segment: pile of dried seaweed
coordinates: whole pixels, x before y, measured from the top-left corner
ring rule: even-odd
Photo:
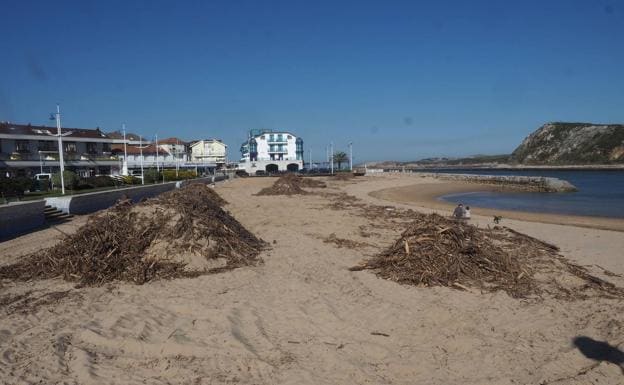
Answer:
[[[91,216],[86,224],[77,231],[52,248],[36,253],[15,264],[0,267],[0,278],[21,279],[62,277],[70,281],[77,281],[82,285],[96,285],[117,280],[129,281],[142,284],[155,278],[187,277],[227,270],[260,262],[258,255],[265,246],[263,241],[257,238],[220,207],[221,201],[213,190],[205,185],[194,184],[161,195],[157,198],[134,205],[128,200],[120,202],[112,208]],[[187,261],[178,256],[191,254],[212,261],[219,261],[215,268],[189,270]]]
[[[304,195],[308,193],[302,189],[302,184],[301,180],[302,178],[294,174],[286,174],[278,178],[272,186],[262,189],[257,195]]]
[[[229,203],[219,195],[214,189],[210,188],[206,188],[206,184],[200,181],[196,181],[190,180],[183,190],[177,189],[172,191],[168,193],[170,197],[174,199],[179,194],[192,194],[196,193],[201,195],[204,199],[208,199],[217,204],[221,207]]]
[[[434,214],[427,215],[419,214],[416,220],[412,222],[391,247],[351,270],[373,269],[378,276],[401,283],[423,286],[446,286],[462,289],[473,287],[486,291],[503,290],[513,297],[523,297],[547,293],[561,297],[583,298],[592,290],[601,295],[623,297],[624,291],[610,283],[589,274],[585,268],[572,264],[559,254],[557,247],[504,227],[481,228]]]

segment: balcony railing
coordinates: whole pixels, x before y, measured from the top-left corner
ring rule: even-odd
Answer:
[[[16,161],[30,161],[57,162],[59,159],[58,153],[24,153],[13,152],[9,154],[4,154],[0,159]],[[89,154],[65,153],[64,160],[67,161],[107,161],[118,160],[118,157],[101,153],[95,154]]]
[[[275,139],[268,139],[267,142],[270,143],[287,143],[287,139],[283,138],[284,139],[273,138]]]
[[[279,153],[277,154],[281,153],[283,154],[288,153],[288,150],[286,149],[272,149],[274,150],[269,149],[268,152],[269,153]]]

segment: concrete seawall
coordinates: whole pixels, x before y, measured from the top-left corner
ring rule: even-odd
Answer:
[[[474,183],[494,185],[510,189],[534,192],[574,192],[579,190],[576,187],[567,181],[556,178],[546,177],[524,176],[483,175],[463,174],[455,174],[435,173],[433,174],[427,174],[438,179]]]
[[[45,226],[45,219],[44,210],[46,205],[51,205],[66,213],[73,214],[89,214],[112,206],[123,196],[130,198],[135,203],[144,198],[150,198],[174,189],[178,186],[178,182],[170,182],[162,184],[139,186],[60,197],[51,197],[44,200],[23,202],[16,202],[0,206],[0,241],[7,240]],[[213,177],[204,177],[179,182],[180,186],[191,183],[212,183]],[[218,182],[233,177],[233,174],[215,176],[214,181]]]
[[[79,215],[92,213],[112,206],[120,199],[125,196],[130,199],[135,203],[144,198],[150,198],[171,190],[175,189],[179,182],[166,182],[168,183],[140,186],[123,188],[98,192],[88,193],[70,196],[45,198],[45,203],[52,206],[66,213]],[[211,176],[206,178],[199,178],[186,181],[181,181],[179,185],[184,185],[188,183],[210,183],[212,180]],[[220,181],[226,179],[226,176],[216,176],[214,181]]]
[[[42,199],[41,201],[19,202],[11,203],[0,206],[0,241],[6,240],[38,228],[44,225],[45,220],[44,213],[45,203]]]

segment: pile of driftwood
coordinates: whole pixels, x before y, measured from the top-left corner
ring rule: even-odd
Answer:
[[[135,205],[128,200],[121,201],[113,207],[100,213],[92,215],[84,226],[52,248],[38,252],[15,264],[0,267],[0,278],[25,279],[62,277],[70,281],[77,281],[81,285],[96,285],[117,280],[129,281],[139,284],[158,278],[191,277],[259,263],[258,255],[265,246],[263,241],[255,237],[221,207],[224,202],[211,188],[201,184],[193,184]],[[217,269],[187,270],[185,261],[173,257],[190,252],[197,254],[207,259],[223,261]]]
[[[301,177],[294,174],[286,174],[277,179],[272,186],[263,189],[256,195],[304,195],[309,193],[303,189],[303,187],[310,188],[322,188],[327,187],[325,183],[321,181]]]
[[[416,218],[389,248],[358,266],[352,267],[353,271],[371,269],[380,277],[401,283],[422,286],[445,286],[466,290],[477,288],[484,291],[494,291],[503,290],[513,297],[548,294],[559,297],[584,298],[590,294],[623,297],[624,291],[612,284],[590,274],[585,268],[571,263],[558,253],[559,249],[555,246],[504,227],[482,228],[435,214],[428,215],[412,213]]]

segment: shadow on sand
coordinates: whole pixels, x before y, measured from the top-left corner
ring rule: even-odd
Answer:
[[[598,361],[604,361],[612,363],[620,367],[624,375],[624,352],[618,348],[602,341],[598,341],[586,336],[580,336],[573,339],[573,343],[585,357]]]

